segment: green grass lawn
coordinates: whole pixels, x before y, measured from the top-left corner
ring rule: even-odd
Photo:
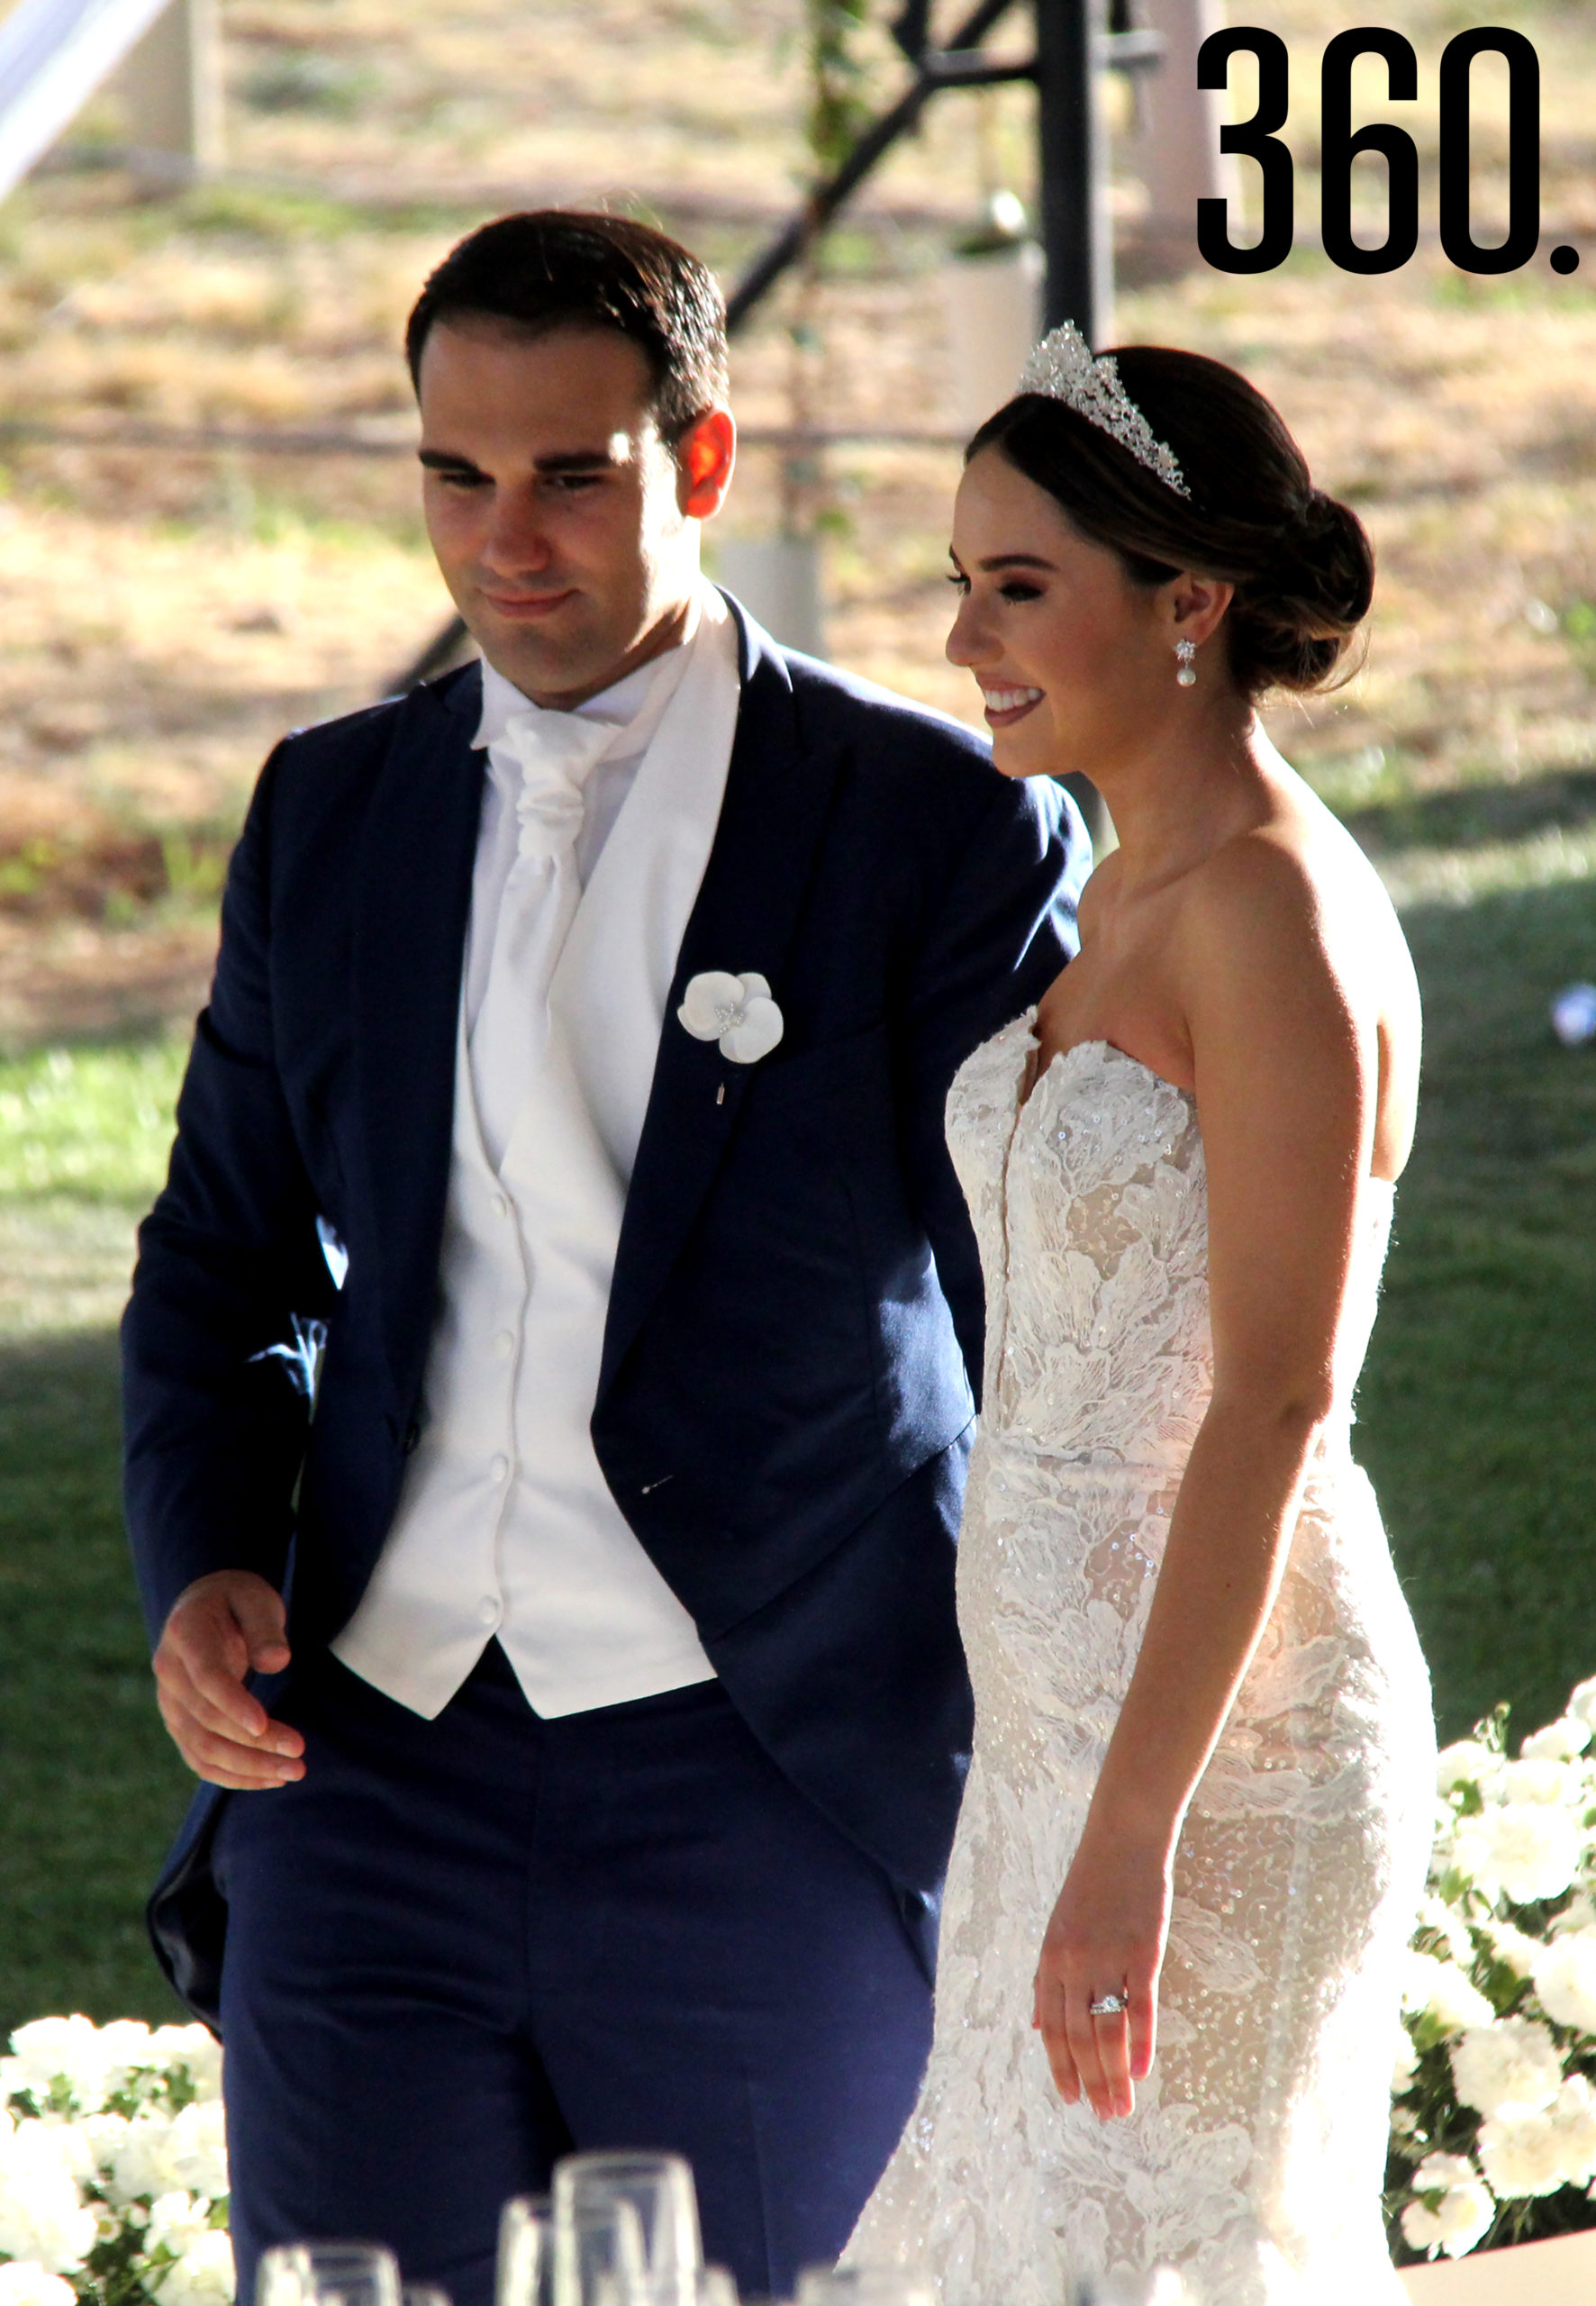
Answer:
[[[5,1841],[0,1873],[0,2036],[25,2018],[60,2010],[169,2019],[176,2007],[148,1951],[141,1917],[143,1893],[187,1798],[188,1778],[159,1727],[120,1514],[115,1321],[131,1258],[133,1224],[161,1181],[183,1050],[167,1040],[98,1049],[40,1052],[0,1065],[0,1809]]]
[[[1512,1702],[1523,1730],[1553,1714],[1573,1680],[1596,1670],[1596,1050],[1564,1051],[1549,1034],[1546,1003],[1560,983],[1596,974],[1596,883],[1575,880],[1412,909],[1407,919],[1427,998],[1428,1050],[1420,1138],[1402,1190],[1383,1309],[1360,1397],[1360,1454],[1374,1476],[1434,1673],[1443,1735],[1455,1736],[1501,1698]],[[133,1219],[158,1185],[181,1051],[159,1043],[33,1056],[0,1067],[0,1240],[7,1266],[0,1312],[0,1748],[6,1860],[0,1867],[0,2030],[50,2010],[159,2017],[169,2006],[142,1937],[141,1895],[186,1799],[186,1778],[158,1725],[117,1507],[113,1315],[125,1279]]]
[[[1577,881],[1409,912],[1406,922],[1426,995],[1428,1050],[1419,1139],[1398,1201],[1397,1244],[1359,1403],[1360,1453],[1381,1493],[1395,1552],[1430,1659],[1443,1736],[1455,1737],[1500,1698],[1511,1701],[1521,1730],[1557,1712],[1573,1682],[1596,1671],[1596,1047],[1567,1051],[1550,1034],[1546,1002],[1563,982],[1596,976],[1596,885]]]
[[[118,1495],[115,1333],[95,1330],[8,1345],[0,1354],[0,1812],[5,1821],[5,1864],[0,1869],[0,2035],[30,2016],[78,2009],[102,2020],[123,2013],[159,2020],[180,2014],[149,1952],[141,1908],[153,1870],[183,1811],[190,1782],[158,1720],[142,1630],[132,1593]]]

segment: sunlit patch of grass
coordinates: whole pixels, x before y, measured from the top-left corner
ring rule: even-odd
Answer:
[[[1429,300],[1441,310],[1519,313],[1549,309],[1558,313],[1580,312],[1587,317],[1596,304],[1596,286],[1580,277],[1552,274],[1544,258],[1514,274],[1500,277],[1471,275],[1448,268],[1435,275],[1428,285]]]
[[[0,1337],[67,1331],[116,1321],[125,1298],[134,1255],[134,1228],[164,1181],[175,1102],[186,1052],[185,1040],[164,1038],[142,1042],[47,1049],[0,1061]]]
[[[1338,814],[1397,803],[1406,798],[1414,788],[1410,767],[1400,751],[1377,745],[1366,745],[1346,754],[1329,752],[1307,755],[1294,764],[1321,799]]]
[[[379,83],[375,71],[311,49],[286,49],[268,55],[244,75],[239,90],[246,103],[261,112],[300,112],[336,120],[354,119],[376,95]]]
[[[1501,841],[1455,849],[1419,849],[1377,860],[1388,890],[1399,905],[1470,905],[1485,897],[1588,880],[1596,875],[1596,823],[1572,829],[1555,824],[1518,841]]]
[[[120,1047],[57,1048],[0,1061],[0,1196],[9,1200],[63,1195],[86,1202],[125,1205],[148,1203],[162,1182],[173,1128],[173,1110],[186,1054],[186,1043],[167,1038]]]
[[[220,182],[197,187],[183,195],[173,219],[182,229],[203,235],[232,235],[272,243],[296,238],[335,239],[356,230],[364,220],[354,207],[311,191],[281,190],[239,183]]]

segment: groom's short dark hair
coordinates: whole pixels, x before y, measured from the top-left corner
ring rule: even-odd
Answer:
[[[661,436],[673,444],[696,416],[727,400],[726,312],[719,286],[706,266],[670,237],[628,218],[578,211],[546,210],[507,215],[481,227],[458,244],[430,276],[408,321],[404,350],[414,383],[431,327],[457,313],[490,316],[534,336],[567,324],[611,328],[638,345],[648,359],[654,380],[653,411]]]

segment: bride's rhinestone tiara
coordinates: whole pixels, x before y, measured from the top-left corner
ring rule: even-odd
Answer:
[[[1057,398],[1114,440],[1171,488],[1189,499],[1191,493],[1171,449],[1156,439],[1141,411],[1126,393],[1112,356],[1094,356],[1074,322],[1066,322],[1045,336],[1029,356],[1019,379],[1018,391]]]

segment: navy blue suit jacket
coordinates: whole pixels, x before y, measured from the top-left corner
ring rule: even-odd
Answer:
[[[688,1608],[730,1699],[791,1779],[885,1869],[928,1935],[957,1809],[971,1713],[954,1616],[953,1556],[984,1330],[975,1239],[943,1140],[943,1100],[958,1063],[1044,990],[1074,949],[1074,901],[1088,857],[1079,821],[1056,786],[1000,776],[978,738],[776,646],[740,612],[744,691],[724,801],[707,869],[683,940],[617,1252],[593,1433],[605,1478],[643,1546]],[[457,1016],[485,757],[473,749],[481,681],[474,667],[411,695],[285,740],[265,767],[229,876],[218,969],[183,1087],[169,1181],[146,1223],[124,1333],[128,1521],[152,1638],[185,1586],[206,1571],[244,1566],[288,1589],[295,1657],[328,1643],[353,1611],[383,1546],[420,1422],[449,1171]],[[219,1792],[202,1787],[150,1908],[157,1952],[191,2007],[213,2019],[224,1915],[206,1860]],[[756,1066],[731,1065],[675,1021],[685,981],[709,968],[764,973],[786,1021],[780,1048]],[[282,1349],[310,1320],[328,1326],[314,1418]],[[347,1281],[333,1287],[317,1221],[348,1249]]]

